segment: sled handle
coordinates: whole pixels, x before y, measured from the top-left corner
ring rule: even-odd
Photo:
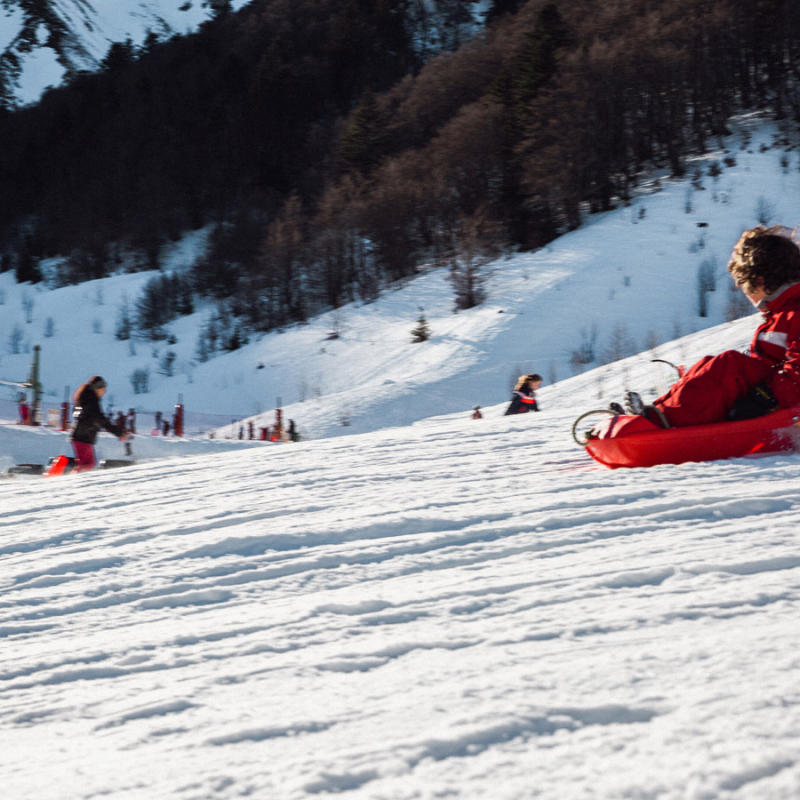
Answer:
[[[577,427],[584,419],[590,416],[602,414],[611,416],[615,416],[616,413],[607,408],[604,409],[596,409],[586,412],[577,418],[573,424],[572,429],[572,436],[574,441],[581,447],[586,447],[590,440],[587,438],[579,439],[577,433]]]
[[[678,367],[673,363],[667,360],[663,359],[651,359],[651,363],[662,363],[667,365],[675,370],[677,374],[677,379],[679,379],[683,376],[682,367]]]

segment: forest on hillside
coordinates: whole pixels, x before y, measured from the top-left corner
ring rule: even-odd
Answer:
[[[192,36],[112,46],[99,73],[76,75],[31,107],[0,112],[0,269],[15,269],[19,280],[39,280],[41,259],[63,256],[55,280],[75,283],[125,269],[158,269],[161,246],[192,230],[211,229],[208,251],[187,277],[164,276],[148,300],[146,332],[157,337],[161,324],[192,308],[191,297],[214,298],[230,330],[265,332],[355,299],[370,300],[387,286],[432,265],[450,265],[460,308],[481,301],[480,265],[508,248],[535,248],[580,225],[584,215],[625,203],[642,173],[659,167],[683,175],[687,156],[717,142],[734,112],[759,108],[791,122],[799,121],[800,5],[781,0],[494,0],[478,30],[464,23],[475,18],[475,2],[439,0],[435,19],[426,17],[418,0],[257,0],[236,13],[223,13]],[[420,52],[420,32],[437,25],[438,52]]]

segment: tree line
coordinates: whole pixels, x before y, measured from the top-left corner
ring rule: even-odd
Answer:
[[[449,265],[461,308],[480,300],[479,265],[508,248],[535,248],[579,224],[586,215],[627,201],[641,173],[660,166],[683,175],[687,155],[717,143],[732,115],[742,109],[769,109],[777,118],[800,119],[797,74],[800,8],[789,0],[503,0],[492,4],[480,31],[463,24],[472,3],[439,0],[437,55],[418,47],[422,4],[414,0],[263,0],[209,22],[196,34],[163,42],[151,40],[138,52],[128,44],[112,46],[99,74],[78,76],[31,108],[0,113],[0,253],[21,279],[36,279],[36,262],[49,255],[67,255],[60,276],[66,283],[100,276],[120,268],[158,268],[161,246],[186,231],[212,225],[208,250],[192,272],[193,292],[214,299],[249,330],[270,330],[355,299],[372,300],[384,287],[431,265]]]

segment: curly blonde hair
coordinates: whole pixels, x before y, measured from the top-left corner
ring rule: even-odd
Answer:
[[[744,231],[735,245],[727,267],[738,286],[745,285],[750,292],[762,286],[768,296],[785,284],[800,281],[800,250],[794,240],[792,231],[782,226],[770,227],[760,226]]]

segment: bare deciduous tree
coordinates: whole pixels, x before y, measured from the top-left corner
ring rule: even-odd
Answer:
[[[487,278],[485,271],[486,264],[499,254],[498,240],[499,232],[497,225],[480,211],[469,217],[459,219],[456,254],[450,269],[450,278],[454,288],[456,310],[465,310],[481,304],[487,299],[485,286]]]
[[[716,290],[716,261],[712,258],[702,260],[698,268],[696,281],[697,295],[697,305],[698,315],[702,317],[708,317],[708,293]]]
[[[755,213],[759,223],[763,225],[769,225],[774,217],[775,211],[773,203],[763,196],[758,196],[755,209]]]

